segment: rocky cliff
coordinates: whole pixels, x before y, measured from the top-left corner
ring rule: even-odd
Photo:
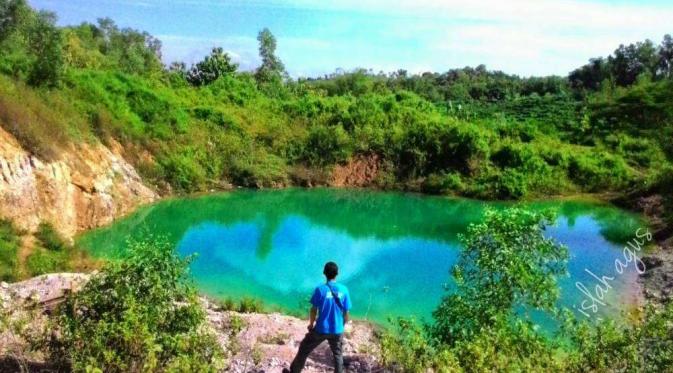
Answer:
[[[68,145],[54,160],[46,161],[38,158],[22,148],[12,135],[0,128],[0,217],[12,219],[21,229],[34,230],[41,221],[51,222],[64,236],[71,237],[77,232],[110,223],[116,218],[127,213],[139,205],[157,199],[156,193],[144,185],[134,168],[119,154],[98,143],[81,143]]]

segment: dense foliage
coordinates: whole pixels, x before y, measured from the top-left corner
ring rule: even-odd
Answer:
[[[578,319],[567,310],[558,309],[555,302],[558,296],[557,278],[565,272],[567,250],[544,236],[544,227],[552,222],[549,216],[512,208],[497,212],[488,212],[482,223],[472,225],[462,240],[466,248],[454,273],[458,286],[447,294],[433,315],[433,322],[422,327],[412,320],[395,320],[392,329],[383,334],[382,351],[385,364],[403,371],[422,372],[430,368],[436,371],[462,372],[511,371],[538,371],[657,372],[669,370],[673,353],[673,303],[660,308],[649,307],[642,319],[633,324],[609,319],[596,323]],[[542,310],[554,317],[561,326],[556,336],[543,332],[527,314],[534,310]]]
[[[621,191],[647,184],[670,163],[673,151],[666,135],[672,135],[671,40],[667,35],[658,47],[649,41],[621,47],[595,69],[601,74],[592,76],[596,60],[565,77],[522,78],[480,66],[412,76],[403,70],[388,74],[359,70],[313,79],[290,80],[276,52],[278,42],[267,28],[259,33],[261,65],[253,72],[240,72],[222,48],[216,48],[202,61],[189,68],[178,62],[165,69],[160,61],[160,42],[149,34],[131,29],[119,29],[110,18],[65,28],[55,27],[53,15],[32,11],[23,0],[7,0],[0,9],[0,125],[13,134],[31,151],[48,158],[69,142],[89,141],[118,142],[124,146],[126,156],[148,180],[162,189],[189,193],[228,184],[257,187],[295,184],[314,185],[327,182],[331,168],[360,156],[377,155],[379,172],[375,186],[504,199],[567,193]]]
[[[160,371],[180,371],[189,372],[216,371],[223,362],[223,353],[213,334],[205,327],[205,313],[187,276],[187,262],[174,254],[172,246],[159,240],[131,243],[123,261],[110,263],[100,274],[94,275],[81,291],[72,296],[61,306],[58,324],[61,332],[60,338],[52,342],[53,359],[62,361],[77,371],[131,372]]]

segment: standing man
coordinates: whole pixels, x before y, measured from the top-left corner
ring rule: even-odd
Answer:
[[[318,286],[313,293],[311,300],[310,318],[308,328],[308,332],[300,344],[299,349],[296,356],[291,364],[289,372],[294,373],[300,373],[304,366],[309,354],[326,339],[334,356],[335,373],[343,373],[342,338],[344,326],[348,321],[351,302],[348,290],[344,285],[335,283],[338,272],[338,265],[332,261],[325,264],[323,273],[326,278],[326,283]],[[289,371],[285,368],[284,373]]]

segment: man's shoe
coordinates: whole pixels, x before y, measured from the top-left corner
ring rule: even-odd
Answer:
[[[282,373],[290,373],[290,370],[287,368],[283,368]]]

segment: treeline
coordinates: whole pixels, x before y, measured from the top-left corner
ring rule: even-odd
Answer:
[[[621,45],[607,59],[602,57],[591,59],[589,63],[571,72],[568,78],[571,86],[577,89],[592,91],[596,91],[607,85],[626,87],[632,85],[640,78],[644,76],[653,80],[661,80],[673,77],[673,38],[669,35],[665,35],[661,43],[657,47],[649,40],[627,45]]]
[[[547,195],[630,190],[657,184],[670,169],[673,147],[667,139],[673,134],[673,83],[666,66],[670,66],[670,36],[658,47],[649,42],[619,48],[603,62],[605,74],[598,85],[586,84],[575,71],[568,77],[523,78],[479,67],[412,75],[400,70],[389,75],[362,70],[340,72],[318,79],[291,79],[276,54],[277,40],[267,28],[258,34],[261,65],[252,72],[241,71],[220,46],[192,67],[178,62],[166,67],[161,62],[161,42],[147,33],[131,29],[121,29],[108,19],[66,27],[56,27],[54,14],[33,11],[23,0],[10,0],[0,4],[0,124],[32,152],[46,158],[57,156],[64,143],[82,141],[120,142],[127,157],[152,184],[165,191],[188,192],[217,188],[226,183],[256,187],[327,184],[331,168],[357,157],[377,155],[380,173],[371,186],[488,198],[514,199]],[[625,76],[636,71],[637,79],[627,80]],[[648,66],[623,70],[622,66]]]

